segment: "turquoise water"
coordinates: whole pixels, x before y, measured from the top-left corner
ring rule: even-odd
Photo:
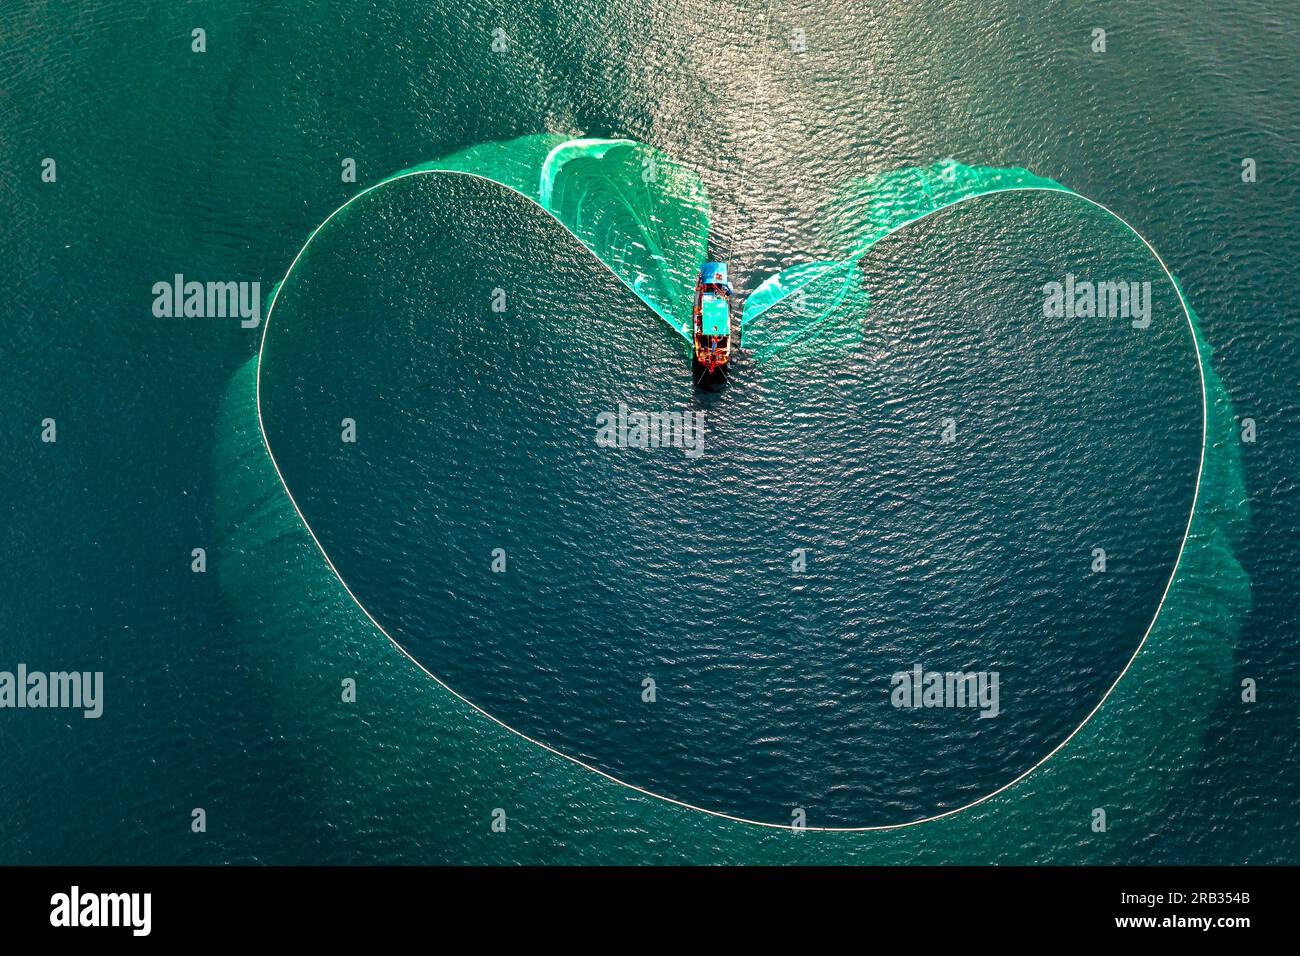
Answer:
[[[19,6],[3,14],[3,149],[12,168],[32,171],[6,199],[6,407],[6,660],[106,670],[106,716],[96,722],[52,712],[5,714],[0,733],[13,770],[0,786],[12,816],[1,856],[17,861],[407,861],[532,862],[1281,861],[1296,857],[1285,828],[1294,793],[1293,575],[1295,326],[1278,291],[1294,283],[1295,147],[1277,132],[1296,129],[1288,16],[1260,10],[1161,14],[1121,6],[1104,60],[1087,54],[1088,14],[1070,8],[841,11],[832,33],[819,12],[736,11],[738,43],[692,29],[651,34],[655,19],[629,7],[589,6],[546,17],[505,7],[464,15],[404,6],[302,15],[228,5],[182,10],[76,5],[48,14]],[[351,193],[395,171],[472,146],[537,133],[634,138],[695,167],[711,198],[714,246],[749,290],[788,265],[839,254],[827,207],[855,179],[944,158],[1033,169],[1123,212],[1169,261],[1197,309],[1209,361],[1210,438],[1197,518],[1170,601],[1135,663],[1094,719],[1043,767],[992,800],[937,822],[880,833],[794,835],[721,820],[630,792],[502,730],[427,678],[368,623],[327,568],[281,490],[257,432],[252,387],[257,334],[220,320],[162,322],[149,314],[151,284],[174,274],[275,282],[313,228]],[[1020,255],[1049,222],[1056,237],[1086,223],[1058,209],[996,206],[938,217],[862,262],[870,321],[846,334],[851,357],[802,382],[789,353],[746,368],[719,400],[719,446],[742,475],[752,422],[806,421],[767,444],[779,464],[798,440],[841,476],[853,457],[812,425],[832,414],[879,438],[887,410],[908,423],[917,379],[953,387],[981,382],[993,318],[1005,387],[1040,353],[1009,333]],[[549,393],[583,422],[594,407],[565,386],[636,383],[651,406],[693,401],[673,333],[630,297],[595,288],[579,254],[524,215],[490,255],[574,265],[538,276],[602,307],[574,314],[610,332],[622,369],[579,366],[563,335],[538,336],[502,377],[525,413]],[[1127,444],[1121,475],[1184,463],[1185,348],[1154,351],[1168,375],[1094,352],[1059,328],[1056,342],[1099,364],[1116,419],[1166,408],[1163,431],[1130,421],[1151,442]],[[286,386],[326,371],[408,400],[408,374],[455,367],[456,352],[411,349],[440,330],[432,321],[387,354],[359,335],[352,367],[312,338],[278,368]],[[1122,444],[1090,416],[1079,416],[1077,490],[1061,506],[1134,514],[1133,541],[1166,541],[1180,484],[1167,499],[1097,478],[1096,466]],[[715,780],[642,763],[614,732],[576,744],[621,773],[662,773],[692,802],[752,800],[754,814],[788,802],[776,772],[740,759]],[[1108,613],[1109,640],[1061,658],[1096,670],[1042,712],[977,789],[1014,771],[1012,758],[1043,750],[1136,640]],[[348,266],[369,285],[324,272],[315,292],[432,289],[415,250],[456,236],[414,229],[411,245]],[[396,336],[407,313],[339,298],[315,319]],[[1151,267],[1093,219],[1091,246],[1034,247],[1054,267],[1088,252]],[[386,504],[375,495],[334,501],[339,538],[365,554],[358,508]],[[619,517],[650,516],[649,530],[675,531],[648,475]],[[828,477],[800,501],[857,511],[871,485],[846,494]],[[731,529],[780,510],[782,494],[758,487]],[[1034,394],[1096,400],[1048,365]],[[828,798],[823,812],[864,823],[880,801]],[[309,397],[285,388],[283,429],[308,428]],[[471,400],[435,374],[426,411]],[[905,445],[879,441],[869,452],[907,478]],[[582,731],[583,721],[545,707],[538,732]],[[407,477],[445,507],[470,507],[457,486],[432,488]],[[520,40],[514,55],[488,59],[496,26]],[[208,54],[187,49],[194,16],[210,22]],[[955,356],[956,377],[919,376],[938,353]],[[927,786],[901,815],[959,796]],[[1234,415],[1258,418],[1261,440],[1240,445]],[[1251,708],[1238,702],[1240,679],[1256,676],[1265,692]],[[1261,182],[1240,183],[1239,156],[1259,158]],[[59,443],[40,446],[36,422],[59,418]],[[58,183],[39,182],[39,157],[59,157]],[[358,158],[359,184],[338,181],[340,157]],[[699,23],[698,11],[662,7],[663,22]],[[808,31],[809,51],[794,55],[785,41],[797,25]],[[192,807],[208,809],[208,834],[188,831]],[[188,570],[194,546],[212,555],[205,576]],[[358,679],[358,703],[339,703],[341,678]],[[1108,807],[1109,833],[1088,830],[1095,806]],[[1146,586],[1117,606],[1138,621]],[[708,91],[726,106],[702,115],[690,108]],[[1032,488],[1057,489],[1064,474],[1035,472]],[[664,479],[684,474],[681,459],[654,460]],[[420,610],[407,602],[376,594],[396,617]],[[577,491],[591,475],[576,466],[558,476]],[[915,535],[901,508],[876,512]],[[510,817],[504,835],[489,828],[495,807]],[[651,583],[643,570],[614,608]],[[845,573],[849,604],[869,593]],[[391,439],[415,458],[410,430]],[[586,547],[618,534],[611,520]],[[833,633],[802,620],[805,637]]]
[[[540,213],[491,184],[439,176],[401,180],[353,205],[316,238],[278,296],[262,355],[262,410],[269,443],[290,490],[339,573],[379,624],[437,677],[509,726],[657,794],[749,819],[781,824],[798,807],[818,826],[906,823],[980,799],[1031,768],[1076,728],[1118,677],[1151,623],[1184,537],[1201,456],[1201,385],[1190,327],[1168,279],[1152,304],[1151,328],[1135,331],[1128,321],[1041,320],[1042,276],[1160,273],[1150,256],[1116,224],[1060,194],[1006,194],[929,219],[861,265],[876,308],[830,318],[862,328],[864,343],[831,359],[738,368],[724,395],[696,395],[670,334]],[[998,671],[1002,685],[997,718],[891,707],[890,676],[914,667]],[[706,416],[702,449],[607,450],[594,442],[596,417],[619,409],[690,409]],[[1091,549],[1102,542],[1111,556],[1107,574],[1093,574]],[[494,283],[506,285],[506,311],[490,310]],[[338,440],[344,418],[357,422],[356,445]],[[955,441],[941,440],[945,415],[960,423]],[[793,548],[809,551],[807,571],[792,570]],[[1038,239],[1044,220],[1060,224],[1053,242]],[[506,552],[503,574],[490,570],[496,547]],[[656,701],[641,698],[644,679],[656,681]]]

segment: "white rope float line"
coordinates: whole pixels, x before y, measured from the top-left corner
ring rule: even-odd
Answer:
[[[644,796],[733,822],[774,829],[792,829],[790,824],[759,821],[703,807],[632,784],[514,728],[453,689],[409,653],[366,608],[341,575],[297,503],[277,462],[265,429],[261,401],[261,372],[265,345],[275,305],[295,266],[320,231],[342,210],[365,195],[385,185],[413,176],[439,173],[465,176],[495,184],[525,198],[550,214],[546,209],[526,194],[482,175],[454,170],[425,169],[404,172],[363,189],[338,207],[313,231],[295,257],[274,292],[267,311],[257,358],[255,398],[260,432],[269,457],[289,501],[333,574],[358,608],[403,656],[450,694],[508,732],[601,777]],[[1208,400],[1204,368],[1191,311],[1172,272],[1154,247],[1125,219],[1101,203],[1067,189],[1044,187],[1010,187],[972,195],[938,208],[902,224],[873,241],[867,247],[907,225],[964,201],[1004,192],[1035,191],[1063,193],[1077,197],[1113,216],[1137,236],[1156,259],[1176,292],[1188,324],[1200,376],[1202,399],[1202,442],[1196,482],[1188,519],[1175,563],[1149,626],[1127,663],[1099,701],[1070,734],[1025,771],[988,794],[956,808],[909,822],[867,826],[805,826],[800,829],[817,832],[863,832],[895,830],[940,820],[983,803],[1004,792],[1029,776],[1069,743],[1095,715],[1128,672],[1152,632],[1182,562],[1196,510],[1204,468],[1208,426]],[[602,261],[603,265],[623,283],[628,284]],[[583,248],[588,248],[565,226]]]
[[[831,275],[861,259],[878,243],[890,237],[905,227],[970,200],[1003,193],[1024,192],[1036,192],[1059,193],[1080,199],[1101,209],[1119,221],[1143,242],[1164,269],[1172,281],[1173,277],[1155,250],[1135,228],[1111,209],[1063,186],[1021,186],[1017,187],[999,187],[977,192],[951,200],[895,225],[879,235],[870,239],[843,259],[828,263],[824,270],[805,279],[789,289],[782,297],[773,301],[742,322],[742,328],[748,327],[785,298],[807,285]]]
[[[740,186],[737,190],[733,218],[732,231],[728,239],[728,261],[736,254],[736,235],[739,230],[740,207],[744,197],[744,187],[747,181],[747,168],[742,159],[741,168]],[[762,89],[762,81],[760,76],[756,76],[754,96],[751,101],[749,124],[746,131],[752,138],[756,132],[755,121],[759,96]],[[768,0],[764,14],[759,43],[760,53],[765,49],[769,39],[769,27],[772,2]]]

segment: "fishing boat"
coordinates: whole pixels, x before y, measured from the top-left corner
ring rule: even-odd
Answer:
[[[696,379],[713,378],[724,374],[731,355],[731,338],[729,301],[733,294],[733,288],[727,277],[727,264],[718,262],[705,262],[701,267],[695,288],[695,298],[693,312],[693,366]]]

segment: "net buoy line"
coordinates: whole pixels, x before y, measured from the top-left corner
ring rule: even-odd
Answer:
[[[266,343],[279,294],[313,241],[333,218],[357,200],[383,186],[414,176],[438,174],[463,176],[492,183],[525,198],[549,215],[590,252],[590,247],[555,214],[526,193],[491,178],[462,170],[428,168],[405,171],[369,186],[341,204],[314,229],[273,290],[267,310],[257,356],[255,394],[259,433],[269,458],[288,500],[331,572],[364,616],[407,660],[454,697],[506,731],[596,775],[640,795],[735,823],[780,830],[791,829],[791,824],[755,820],[701,806],[631,783],[516,729],[455,690],[414,657],[374,616],[339,572],[292,493],[271,447],[262,407],[262,367]],[[793,286],[767,307],[837,268],[856,263],[875,243],[931,215],[970,200],[1012,192],[1060,192],[1074,197],[1114,217],[1139,239],[1155,259],[1173,287],[1186,318],[1197,363],[1202,402],[1201,450],[1190,510],[1178,554],[1153,615],[1138,644],[1118,676],[1080,723],[1059,743],[1022,773],[993,791],[958,807],[908,822],[865,826],[804,826],[800,829],[817,832],[867,832],[896,830],[930,823],[968,810],[1002,794],[1035,772],[1067,745],[1098,712],[1124,678],[1151,635],[1184,558],[1204,475],[1208,426],[1208,395],[1204,366],[1191,309],[1175,276],[1151,243],[1122,216],[1101,203],[1061,186],[1021,186],[996,188],[967,195],[924,212],[866,241],[840,264]],[[594,258],[650,308],[656,315],[673,324],[627,280],[592,252]],[[750,319],[753,323],[766,308]]]
[[[904,228],[936,214],[975,199],[1010,193],[1054,193],[1075,198],[1105,213],[1120,223],[1143,244],[1160,266],[1176,293],[1194,339],[1195,333],[1190,307],[1175,276],[1151,243],[1127,220],[1108,206],[1063,186],[1011,186],[986,189],[952,199],[892,226],[880,234],[866,240],[845,258],[785,288],[780,296],[752,313],[742,317],[742,337],[775,305],[813,283],[856,267],[864,256],[878,243],[892,236]],[[828,318],[835,307],[834,303],[813,321],[800,326],[788,337],[776,344],[783,347],[801,338]],[[1205,402],[1204,373],[1201,369],[1203,406]],[[1199,368],[1201,364],[1200,352],[1193,341]],[[1203,445],[1205,427],[1203,413]]]

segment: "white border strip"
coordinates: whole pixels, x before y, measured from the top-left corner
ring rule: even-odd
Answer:
[[[487,177],[463,171],[428,169],[407,171],[366,188],[344,202],[316,227],[290,264],[267,309],[258,356],[256,378],[256,401],[259,428],[269,457],[292,505],[325,561],[351,599],[376,628],[413,664],[455,697],[512,734],[608,780],[646,796],[695,811],[736,822],[775,829],[790,829],[792,825],[757,821],[698,806],[632,784],[531,737],[503,722],[446,684],[410,654],[365,607],[340,574],[299,507],[277,463],[264,426],[261,402],[261,368],[268,330],[276,301],[298,262],[317,235],[342,210],[375,189],[411,176],[434,174],[461,175],[491,183],[519,195],[552,214],[528,195]],[[971,195],[935,209],[898,226],[873,241],[872,245],[903,227],[968,200],[1009,192],[1048,192],[1077,197],[1111,215],[1138,237],[1158,262],[1174,288],[1187,319],[1200,374],[1202,397],[1202,447],[1192,504],[1179,553],[1152,620],[1135,651],[1108,690],[1078,726],[1052,750],[1017,777],[988,794],[962,806],[928,817],[903,823],[856,827],[805,826],[806,830],[820,832],[860,832],[894,830],[935,821],[981,804],[1014,786],[1059,752],[1092,718],[1126,675],[1151,633],[1180,566],[1193,522],[1203,474],[1208,427],[1208,398],[1203,365],[1191,311],[1169,267],[1152,245],[1124,218],[1101,203],[1062,187],[1009,187]],[[622,281],[601,259],[592,255]],[[851,258],[865,256],[866,248]]]

